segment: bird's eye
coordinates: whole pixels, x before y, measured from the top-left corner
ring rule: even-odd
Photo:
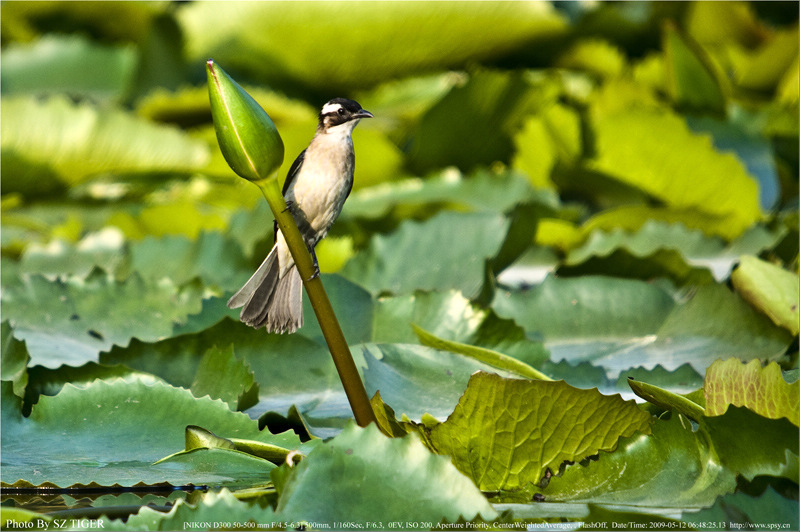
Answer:
[[[338,109],[338,113],[340,116],[344,116],[346,114],[346,110],[344,108],[340,108]]]

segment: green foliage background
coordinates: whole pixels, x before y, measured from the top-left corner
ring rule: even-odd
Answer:
[[[217,528],[319,526],[383,529],[394,521],[426,528],[489,521],[522,527],[547,521],[605,522],[718,529],[733,523],[798,523],[798,4],[790,2],[570,3],[525,2],[8,2],[1,4],[0,133],[2,192],[2,524],[47,522],[67,516],[102,519],[105,530],[174,530],[191,521]],[[304,329],[287,337],[243,327],[224,303],[259,264],[272,242],[272,218],[258,188],[233,175],[219,152],[210,116],[204,66],[211,57],[249,91],[275,121],[287,151],[282,176],[313,135],[319,105],[337,95],[356,99],[376,116],[356,129],[356,183],[340,219],[317,250],[324,282],[376,409],[380,427],[357,428],[309,306]],[[183,438],[187,426],[199,426],[200,439]]]

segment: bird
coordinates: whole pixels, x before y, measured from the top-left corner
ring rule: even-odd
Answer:
[[[290,167],[282,191],[286,203],[314,260],[315,272],[311,279],[320,275],[315,250],[316,244],[325,237],[339,214],[352,189],[355,159],[352,131],[362,118],[373,118],[373,114],[363,108],[356,101],[344,98],[334,98],[323,105],[319,114],[316,133],[306,149],[301,152]],[[302,280],[282,233],[274,222],[274,245],[260,266],[240,290],[231,297],[227,304],[230,309],[241,308],[240,321],[257,329],[263,327],[270,333],[295,333],[303,324],[302,299]]]

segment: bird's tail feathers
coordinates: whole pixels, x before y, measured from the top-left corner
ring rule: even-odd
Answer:
[[[278,282],[273,294],[266,317],[266,327],[269,332],[292,333],[303,325],[302,295],[302,279],[295,265]]]
[[[302,280],[296,266],[291,267],[281,278],[278,257],[277,246],[275,246],[257,270],[245,284],[228,302],[229,309],[243,307],[239,319],[246,324],[255,328],[266,326],[267,332],[292,333],[303,325],[302,302]]]
[[[274,284],[277,279],[278,270],[277,251],[277,245],[275,245],[256,271],[239,291],[231,297],[227,304],[228,308],[234,309],[246,305],[252,298],[255,293],[264,283],[267,277],[275,277],[275,279],[270,279],[270,283]]]

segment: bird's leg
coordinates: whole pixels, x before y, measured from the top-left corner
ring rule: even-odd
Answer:
[[[290,201],[286,201],[286,208],[281,212],[286,212],[291,210],[294,205],[294,202]]]
[[[315,251],[314,247],[310,250],[313,260],[315,269],[315,273],[309,278],[308,277],[307,281],[310,281],[318,277],[319,277],[320,273],[318,262],[315,252]]]

